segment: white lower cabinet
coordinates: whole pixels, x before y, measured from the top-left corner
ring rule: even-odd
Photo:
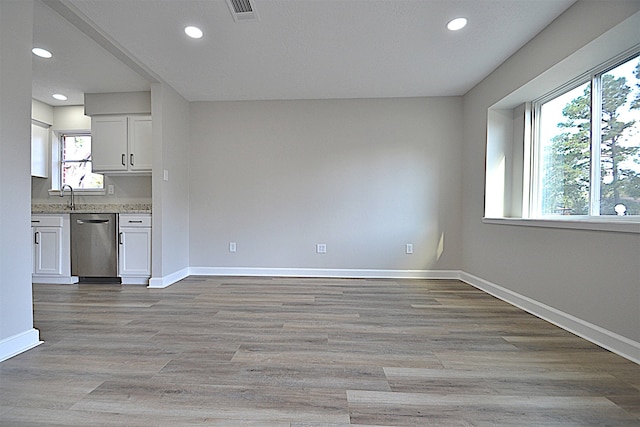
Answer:
[[[40,275],[62,275],[62,227],[33,227],[34,235],[34,261],[33,274]]]
[[[151,273],[151,214],[120,214],[119,219],[119,235],[118,274],[123,284],[148,284]]]
[[[32,238],[33,256],[32,279],[33,283],[48,283],[69,284],[77,282],[77,278],[70,277],[70,223],[68,214],[56,214],[54,215],[32,215]]]

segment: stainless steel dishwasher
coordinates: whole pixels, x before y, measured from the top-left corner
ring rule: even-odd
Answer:
[[[71,275],[79,277],[80,281],[116,281],[117,277],[118,254],[117,247],[117,214],[70,213],[71,225]]]

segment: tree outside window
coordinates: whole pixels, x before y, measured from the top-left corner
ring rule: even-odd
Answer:
[[[87,134],[78,134],[76,135],[63,135],[61,139],[61,187],[66,184],[70,185],[73,189],[103,189],[104,175],[92,173],[91,146],[91,135]]]
[[[610,70],[596,75],[591,81],[540,105],[539,170],[538,192],[539,198],[538,208],[541,215],[640,215],[640,61],[637,56]]]

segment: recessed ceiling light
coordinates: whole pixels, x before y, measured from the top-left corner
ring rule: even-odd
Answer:
[[[202,30],[196,27],[192,26],[186,26],[184,30],[187,35],[188,36],[195,39],[203,38],[203,34]]]
[[[66,96],[62,94],[53,94],[52,97],[58,100],[62,101],[66,101],[68,99],[67,96]]]
[[[52,57],[52,53],[45,49],[36,47],[32,49],[32,53],[42,58],[46,58],[47,59]]]
[[[452,20],[447,24],[447,28],[452,31],[457,31],[463,28],[467,25],[467,19],[462,17],[458,18],[456,18]]]

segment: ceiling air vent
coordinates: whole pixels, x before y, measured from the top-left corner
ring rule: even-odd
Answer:
[[[257,14],[253,6],[249,0],[226,0],[231,12],[233,17],[236,22],[257,20],[258,18]]]

